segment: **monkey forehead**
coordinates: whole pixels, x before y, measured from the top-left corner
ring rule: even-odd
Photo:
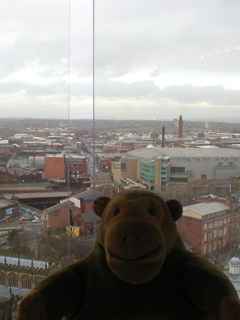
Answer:
[[[107,213],[113,209],[118,208],[124,210],[136,210],[140,211],[147,210],[150,208],[154,208],[159,211],[164,211],[165,207],[162,202],[160,198],[157,198],[147,195],[143,197],[137,197],[133,198],[120,196],[116,198],[111,200],[106,209]]]

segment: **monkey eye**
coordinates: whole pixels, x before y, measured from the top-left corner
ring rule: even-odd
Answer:
[[[119,214],[120,210],[118,207],[114,209],[114,214],[115,216]]]
[[[150,207],[148,210],[151,215],[154,216],[157,214],[157,213],[153,207]]]

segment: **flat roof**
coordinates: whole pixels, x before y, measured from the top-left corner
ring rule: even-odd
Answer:
[[[12,205],[13,207],[14,203],[12,202],[4,199],[0,199],[0,208],[2,208],[7,207]]]
[[[193,211],[203,216],[206,215],[214,213],[219,212],[226,210],[229,210],[230,208],[224,204],[219,202],[211,202],[209,203],[201,203],[193,205],[183,207],[183,212],[187,212],[189,210]]]
[[[147,159],[155,159],[163,156],[181,158],[213,158],[220,157],[218,158],[240,157],[240,150],[233,149],[229,148],[164,148],[156,147],[154,148],[145,148],[131,151],[124,154],[121,158],[132,159],[136,158]]]

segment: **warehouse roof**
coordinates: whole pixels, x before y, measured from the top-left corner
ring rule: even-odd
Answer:
[[[201,203],[193,205],[183,207],[183,211],[186,212],[189,210],[193,211],[203,216],[206,215],[214,213],[219,212],[226,210],[229,210],[230,208],[224,204],[219,202],[211,202],[209,203]]]
[[[122,158],[129,159],[139,158],[142,159],[153,159],[164,156],[168,157],[185,158],[197,158],[195,157],[204,158],[213,158],[220,157],[218,158],[240,157],[240,150],[233,149],[227,148],[209,148],[205,149],[201,148],[161,148],[158,147],[154,148],[145,148],[131,151],[124,154]]]

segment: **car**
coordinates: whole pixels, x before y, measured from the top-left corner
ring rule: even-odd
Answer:
[[[39,219],[35,219],[31,221],[34,223],[40,222],[40,220]]]
[[[18,223],[22,224],[26,224],[26,221],[21,221]]]

